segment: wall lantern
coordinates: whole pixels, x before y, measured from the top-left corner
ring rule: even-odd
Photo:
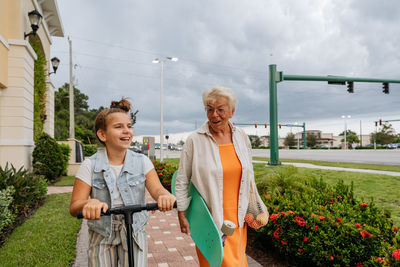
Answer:
[[[28,33],[24,33],[24,38],[25,40],[27,36],[32,35],[36,35],[36,33],[39,27],[42,17],[42,15],[36,10],[34,10],[28,13],[29,20],[31,24],[32,32]]]
[[[57,57],[53,57],[51,60],[52,65],[53,69],[53,72],[50,72],[49,75],[54,73],[55,74],[58,68],[60,61]]]

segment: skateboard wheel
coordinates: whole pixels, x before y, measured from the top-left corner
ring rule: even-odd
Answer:
[[[229,236],[233,235],[234,231],[235,231],[236,227],[235,223],[232,222],[228,220],[225,220],[223,223],[222,228],[221,226],[221,231],[224,235]]]

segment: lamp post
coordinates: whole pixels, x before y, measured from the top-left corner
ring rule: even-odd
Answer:
[[[343,115],[341,116],[344,120],[345,129],[344,134],[344,144],[345,142],[344,147],[346,151],[347,149],[347,142],[346,138],[347,130],[347,118],[351,118],[351,116],[349,115]]]
[[[176,62],[179,59],[176,57],[166,57],[165,59],[161,59],[155,58],[152,62],[152,63],[157,64],[161,63],[161,69],[160,94],[160,162],[163,162],[163,150],[164,138],[163,134],[164,130],[163,131],[164,123],[164,111],[163,113],[164,105],[164,100],[163,102],[164,94],[163,82],[164,70],[164,63],[168,60]]]

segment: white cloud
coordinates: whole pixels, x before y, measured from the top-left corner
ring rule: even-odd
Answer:
[[[238,94],[239,102],[234,120],[245,122],[269,122],[268,77],[268,64],[276,63],[278,69],[286,74],[333,75],[399,79],[400,59],[399,6],[396,0],[376,2],[372,0],[358,1],[309,0],[299,1],[258,0],[245,2],[236,0],[202,1],[127,1],[84,1],[57,1],[66,32],[73,39],[74,64],[78,64],[75,74],[79,82],[78,88],[89,96],[90,107],[107,106],[111,100],[123,96],[133,98],[133,106],[139,110],[138,122],[135,129],[138,134],[155,134],[159,133],[160,95],[160,65],[150,63],[155,57],[176,56],[181,59],[177,62],[166,62],[164,75],[165,97],[165,122],[170,133],[177,131],[191,131],[194,124],[202,122],[206,119],[201,102],[201,93],[207,88],[218,85],[232,88]],[[345,86],[329,86],[324,82],[283,82],[278,85],[279,122],[302,121],[326,131],[340,131],[340,115],[345,114],[364,118],[366,126],[381,117],[400,118],[398,103],[400,99],[400,85],[390,84],[391,95],[381,94],[381,84],[354,84],[355,94],[348,94]],[[62,59],[62,64],[53,80],[57,88],[68,81],[68,45],[66,39],[55,38],[51,54]],[[396,130],[400,133],[400,125],[394,124]],[[321,121],[331,121],[330,124],[317,123]]]

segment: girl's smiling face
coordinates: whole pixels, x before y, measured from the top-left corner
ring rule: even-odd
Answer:
[[[99,139],[105,143],[107,148],[118,149],[128,149],[131,143],[133,135],[133,128],[131,123],[131,119],[128,114],[121,112],[116,112],[118,113],[113,113],[107,116],[106,121],[106,129],[104,130],[99,129],[97,132]]]

